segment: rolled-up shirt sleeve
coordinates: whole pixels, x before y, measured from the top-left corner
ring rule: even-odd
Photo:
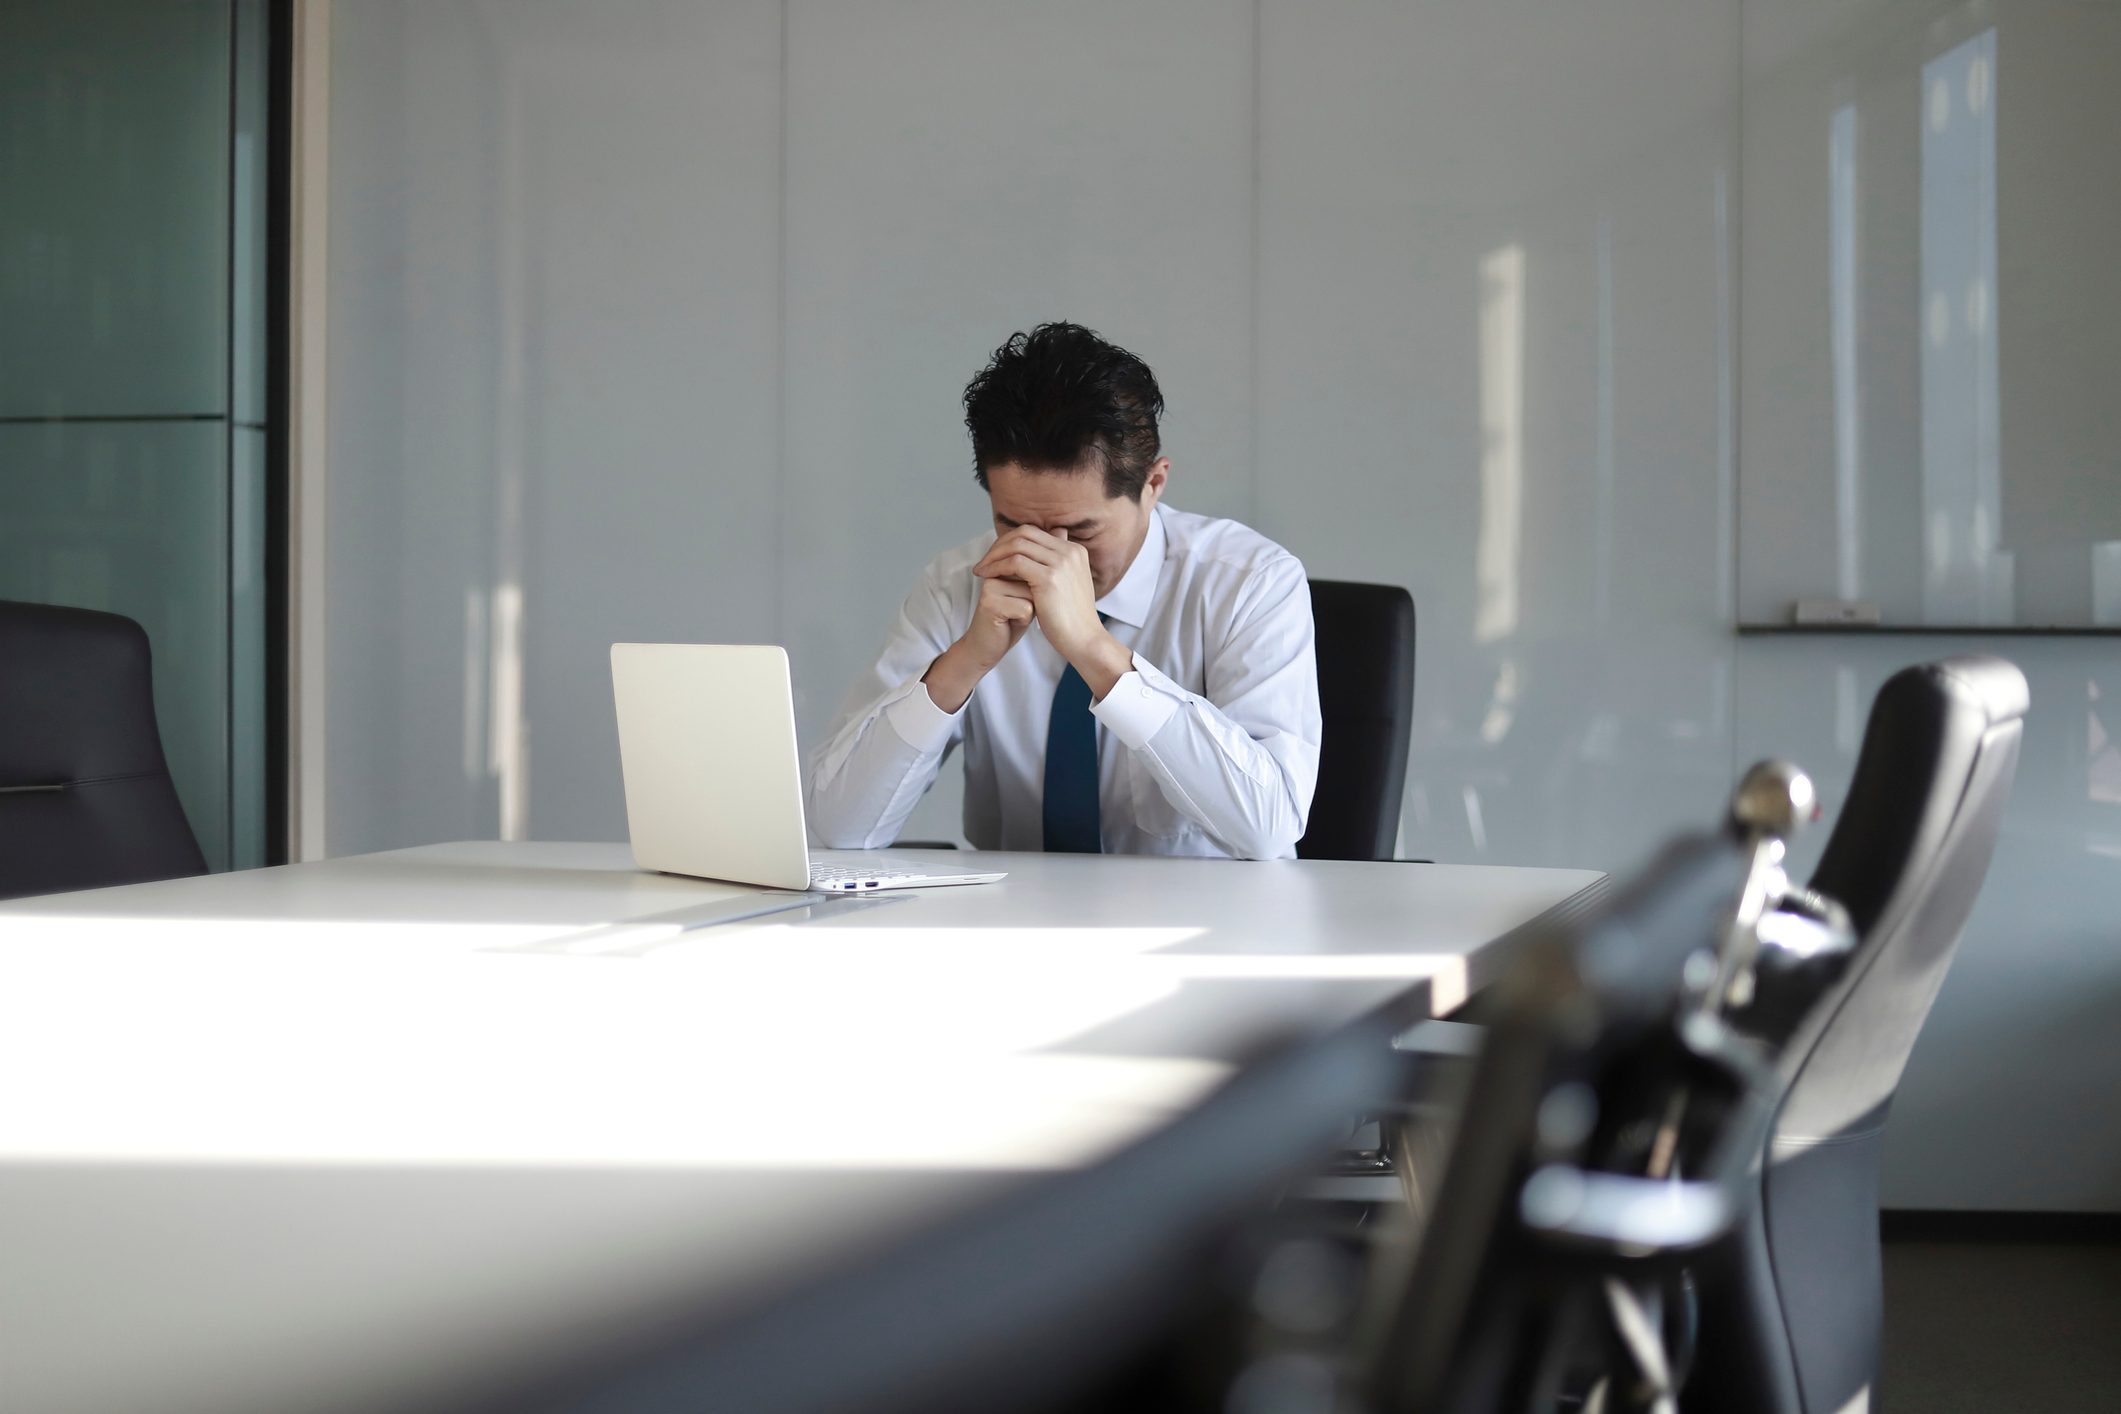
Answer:
[[[1168,801],[1232,855],[1258,859],[1291,857],[1305,829],[1316,779],[1322,733],[1309,588],[1300,563],[1289,556],[1252,578],[1238,596],[1205,666],[1205,692],[1191,692],[1137,652],[1132,668],[1091,710],[1151,774]]]
[[[936,706],[921,678],[957,635],[946,596],[931,573],[907,596],[879,658],[858,682],[815,757],[806,799],[806,825],[814,847],[868,849],[891,845],[963,731],[965,708],[948,714]]]

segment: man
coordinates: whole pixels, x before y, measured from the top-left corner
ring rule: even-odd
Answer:
[[[1301,564],[1285,550],[1239,523],[1176,511],[1161,504],[1171,471],[1157,432],[1164,399],[1145,363],[1078,325],[1054,322],[1010,337],[963,394],[978,483],[991,499],[995,531],[935,557],[905,602],[883,650],[815,758],[807,817],[819,845],[865,849],[890,845],[955,743],[965,745],[965,837],[982,849],[1293,858],[1315,787],[1321,729],[1308,584]]]

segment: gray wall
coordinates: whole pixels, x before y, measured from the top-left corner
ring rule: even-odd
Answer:
[[[1405,827],[1407,853],[1456,860],[1627,867],[1675,827],[1711,820],[1739,764],[1774,750],[1845,784],[1868,696],[1892,667],[1972,640],[1739,640],[1741,512],[1835,463],[1793,431],[1816,409],[1775,403],[1778,358],[1742,359],[1757,308],[1789,347],[1831,367],[1832,314],[1804,315],[1825,249],[1754,267],[1781,198],[1753,174],[1828,168],[1825,137],[1741,131],[1740,115],[1782,75],[1788,27],[1820,23],[1806,0],[1683,0],[1175,3],[509,3],[337,0],[333,33],[328,850],[334,854],[457,837],[618,838],[624,831],[604,650],[615,639],[784,641],[794,657],[800,727],[813,741],[926,557],[984,523],[955,398],[1004,335],[1047,317],[1082,320],[1147,357],[1165,386],[1176,505],[1245,518],[1298,552],[1314,574],[1404,583],[1421,609],[1420,683]],[[2121,756],[2102,733],[2121,691],[2106,640],[2007,640],[2035,682],[2025,771],[1990,889],[1904,1088],[1886,1196],[1904,1205],[2087,1208],[2121,1205],[2121,1134],[2106,1097],[2121,1063],[2102,1005],[2121,988],[2112,898],[2121,859]],[[1940,7],[1879,2],[1839,20],[1917,28]],[[955,778],[921,806],[914,834],[956,834]],[[1789,425],[1756,464],[1753,402]],[[2076,1080],[2057,1084],[2052,1046],[2069,1046]]]

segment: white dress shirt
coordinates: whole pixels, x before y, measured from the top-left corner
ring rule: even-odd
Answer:
[[[1297,558],[1241,523],[1157,507],[1135,562],[1097,606],[1113,635],[1133,654],[1133,667],[1092,710],[1099,722],[1100,823],[1105,853],[1293,858],[1315,787],[1321,733],[1309,584]],[[971,571],[995,539],[990,532],[934,558],[907,599],[877,662],[860,681],[813,762],[807,806],[810,833],[820,847],[875,848],[892,844],[953,745],[963,742],[965,763],[964,831],[977,848],[1040,851],[1045,751],[1053,695],[1066,664],[1035,623],[955,714],[938,709],[921,678],[972,621],[981,584]]]

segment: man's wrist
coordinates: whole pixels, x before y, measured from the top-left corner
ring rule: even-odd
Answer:
[[[1098,633],[1085,650],[1070,659],[1091,690],[1093,702],[1102,702],[1119,680],[1133,669],[1133,655],[1129,649],[1101,627]]]
[[[922,679],[929,696],[939,710],[953,715],[962,709],[979,682],[993,666],[982,662],[959,639],[933,661]]]

